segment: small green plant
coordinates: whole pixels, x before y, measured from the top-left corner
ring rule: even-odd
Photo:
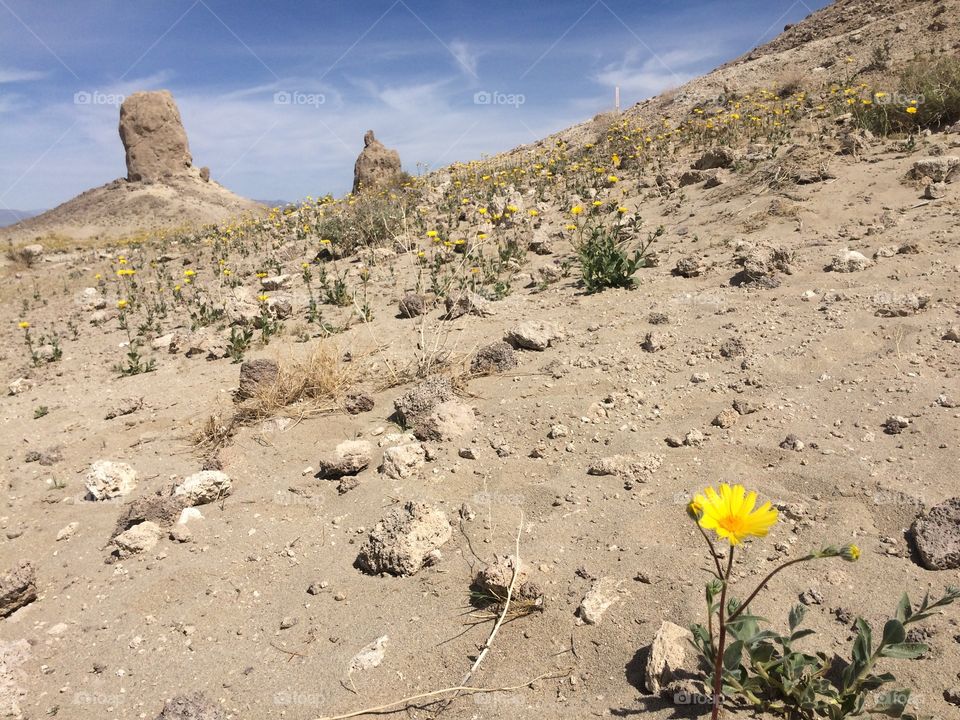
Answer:
[[[341,274],[335,272],[334,278],[331,284],[325,273],[320,277],[321,285],[324,291],[324,298],[326,303],[340,307],[346,307],[352,304],[352,298],[349,292],[346,280],[347,272]]]
[[[645,241],[631,252],[629,248],[637,234],[640,220],[637,216],[624,223],[620,217],[610,228],[598,223],[588,228],[586,237],[581,242],[577,250],[580,263],[583,285],[588,293],[595,293],[610,288],[631,288],[634,283],[633,277],[636,271],[647,264],[646,256],[650,247],[664,232],[664,227],[659,227],[654,233],[649,233]]]
[[[35,408],[34,413],[34,419],[39,419],[45,416],[49,413],[49,409],[47,405],[42,405]]]
[[[136,340],[132,340],[129,344],[125,363],[120,363],[116,365],[114,369],[122,376],[131,376],[156,371],[156,361],[153,359],[146,360],[139,354],[140,343]]]
[[[233,363],[239,363],[243,361],[245,351],[248,349],[253,337],[253,331],[247,328],[240,329],[235,326],[231,329],[227,352]]]
[[[851,661],[839,664],[832,655],[821,652],[812,654],[796,649],[795,644],[814,633],[812,629],[799,629],[806,609],[800,604],[789,612],[787,635],[760,628],[765,619],[748,613],[747,608],[773,577],[788,567],[814,560],[839,557],[851,562],[858,561],[861,552],[856,545],[832,546],[783,563],[770,571],[743,602],[730,596],[731,571],[737,546],[750,537],[764,537],[778,516],[768,502],[755,510],[756,494],[738,486],[721,485],[718,493],[712,487],[694,498],[687,509],[708,545],[715,571],[713,579],[705,586],[709,624],[692,626],[693,642],[707,666],[713,669],[712,696],[712,720],[717,720],[725,698],[736,697],[759,711],[773,713],[791,720],[841,720],[869,713],[907,720],[917,720],[917,716],[907,711],[912,691],[903,688],[877,694],[877,690],[896,679],[890,672],[874,673],[875,664],[883,658],[914,659],[930,649],[922,643],[907,642],[907,626],[924,619],[960,598],[960,589],[948,587],[943,597],[932,601],[927,595],[915,609],[906,593],[901,597],[894,618],[888,619],[875,646],[871,626],[861,618],[856,619]],[[718,551],[707,530],[730,543],[725,552]],[[873,697],[873,704],[867,708],[868,698]]]

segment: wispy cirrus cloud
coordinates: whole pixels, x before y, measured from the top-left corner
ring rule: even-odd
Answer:
[[[46,78],[50,75],[49,71],[28,70],[14,67],[0,66],[0,84],[17,83],[41,80]]]

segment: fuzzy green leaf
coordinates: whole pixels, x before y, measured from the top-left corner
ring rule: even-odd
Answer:
[[[890,619],[885,623],[883,631],[881,643],[885,645],[891,645],[901,643],[905,640],[906,635],[906,631],[901,621],[894,619]]]
[[[807,609],[802,604],[798,604],[791,609],[788,618],[790,632],[792,632],[797,628],[804,618]]]
[[[909,620],[912,615],[912,606],[907,593],[905,592],[902,596],[898,604],[896,612],[896,619],[903,623]]]
[[[922,643],[900,643],[883,647],[880,654],[885,657],[904,659],[916,659],[928,651],[929,647]]]
[[[730,672],[739,667],[741,660],[744,646],[743,642],[738,640],[727,647],[724,652],[723,657],[723,667]]]

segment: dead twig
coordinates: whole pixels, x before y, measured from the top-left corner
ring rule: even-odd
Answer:
[[[316,720],[344,720],[355,717],[385,712],[393,708],[395,712],[403,709],[415,701],[451,692],[467,692],[473,694],[500,692],[507,692],[520,689],[528,686],[539,680],[565,676],[568,671],[563,672],[545,673],[517,685],[491,688],[486,688],[467,686],[455,686],[414,695],[386,704],[335,716],[324,716]]]

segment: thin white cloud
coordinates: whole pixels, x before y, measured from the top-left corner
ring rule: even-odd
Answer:
[[[0,84],[26,82],[44,79],[51,74],[47,71],[42,71],[28,70],[10,67],[0,67]]]
[[[606,65],[603,69],[594,75],[594,79],[597,83],[611,88],[619,86],[626,102],[630,102],[647,98],[679,85],[696,76],[697,72],[693,68],[709,60],[713,55],[711,51],[692,49],[676,49],[653,55],[632,49],[620,61]]]
[[[449,43],[450,51],[460,66],[471,76],[476,78],[479,59],[479,53],[471,50],[468,44],[461,40],[455,40]]]

